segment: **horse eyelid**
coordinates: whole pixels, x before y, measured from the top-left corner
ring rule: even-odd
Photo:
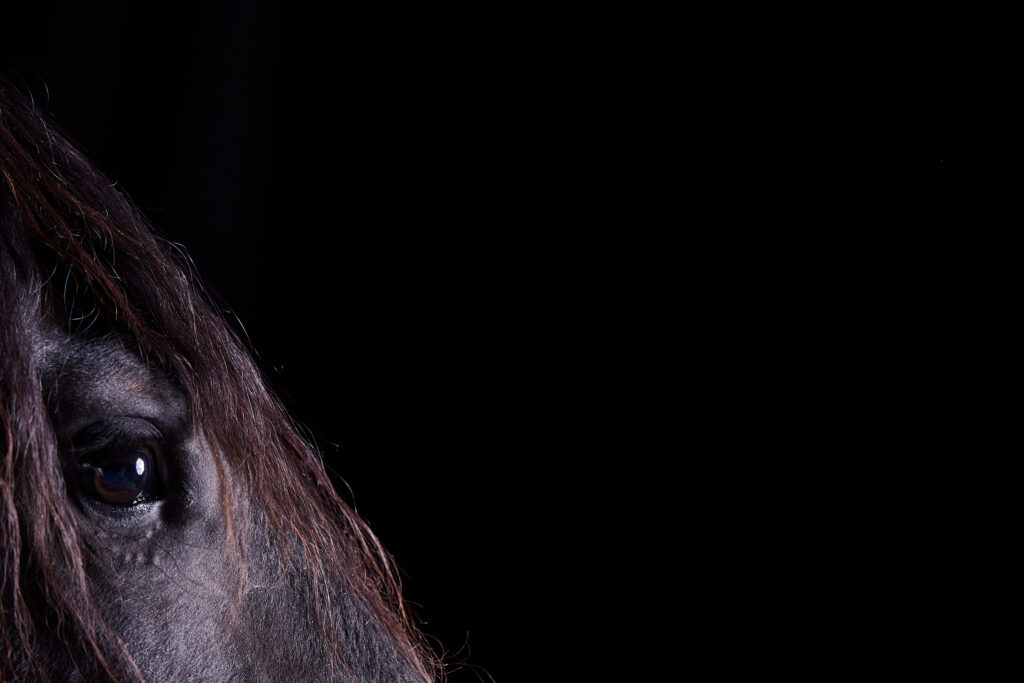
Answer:
[[[75,456],[117,447],[140,446],[147,448],[153,456],[159,456],[159,452],[163,450],[160,446],[165,442],[164,436],[158,427],[144,418],[131,418],[129,423],[106,420],[92,424],[78,431],[70,441],[70,450]]]

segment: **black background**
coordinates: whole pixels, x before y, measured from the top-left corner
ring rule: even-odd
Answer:
[[[630,396],[631,275],[630,68],[624,16],[616,5],[592,4],[584,12],[544,5],[469,3],[438,8],[414,3],[112,3],[68,2],[5,4],[0,32],[0,69],[29,88],[64,130],[142,207],[159,231],[187,248],[204,278],[240,320],[272,381],[321,444],[328,464],[352,489],[356,505],[395,556],[424,629],[453,656],[502,680],[571,680],[600,660],[594,642],[612,642],[621,626],[599,618],[613,600],[607,593],[630,542],[615,490],[631,477],[626,444]],[[472,668],[453,672],[451,681],[476,680]]]
[[[759,649],[747,652],[760,675],[775,680],[872,680],[889,676],[983,678],[1013,662],[1019,609],[1020,393],[1019,277],[1021,218],[1022,45],[1015,16],[939,4],[889,6],[775,3],[731,18],[717,73],[723,122],[717,161],[726,174],[728,206],[719,222],[730,241],[721,300],[731,311],[721,363],[729,385],[731,471],[743,484],[740,495],[741,529],[752,542],[740,576],[744,613],[754,615]]]

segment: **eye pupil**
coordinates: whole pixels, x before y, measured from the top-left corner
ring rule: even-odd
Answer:
[[[148,492],[152,479],[152,455],[144,448],[128,448],[104,453],[102,457],[85,466],[91,474],[91,487],[95,492],[96,496],[104,502],[115,505],[129,505],[135,503]]]

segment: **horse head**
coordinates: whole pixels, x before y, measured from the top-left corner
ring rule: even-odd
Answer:
[[[0,80],[0,637],[0,680],[426,681],[435,677],[434,663],[405,613],[392,563],[371,530],[335,492],[317,453],[264,382],[252,358],[208,296],[181,250],[155,235],[140,212],[16,90]]]

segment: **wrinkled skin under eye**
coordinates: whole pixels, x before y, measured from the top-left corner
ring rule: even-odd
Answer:
[[[146,448],[134,446],[130,447],[114,447],[91,455],[78,464],[79,480],[86,495],[109,505],[126,506],[133,505],[151,499],[154,492],[155,477],[154,472],[155,460],[151,452]]]

